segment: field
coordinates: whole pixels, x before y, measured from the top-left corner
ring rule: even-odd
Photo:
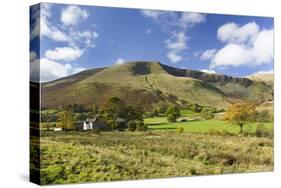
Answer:
[[[251,172],[272,171],[274,166],[273,153],[273,123],[261,123],[257,122],[245,125],[243,134],[239,133],[239,127],[220,119],[205,120],[199,114],[189,110],[181,110],[181,117],[175,122],[168,122],[165,114],[159,114],[157,117],[145,118],[144,122],[148,127],[148,131],[143,132],[117,131],[102,132],[88,131],[84,132],[78,131],[64,131],[60,132],[46,131],[46,123],[41,123],[41,135],[40,139],[41,147],[41,184],[57,184],[91,182],[123,180],[157,178],[184,176],[218,174],[246,172]]]
[[[240,130],[238,126],[233,125],[230,123],[226,121],[220,120],[206,120],[198,119],[192,120],[185,122],[173,122],[175,123],[168,122],[166,117],[156,117],[152,118],[147,118],[144,120],[145,122],[148,126],[150,130],[156,130],[161,131],[165,130],[176,131],[178,127],[183,127],[185,132],[196,133],[204,133],[217,132],[233,134],[238,134]],[[244,129],[244,133],[246,133],[253,134],[256,130],[256,128],[259,123],[251,123],[253,124],[246,125]],[[273,124],[271,123],[263,123],[268,130],[271,131],[273,130]]]
[[[181,133],[170,131],[125,132],[104,132],[99,134],[95,134],[90,132],[49,132],[43,131],[41,137],[41,184],[47,184],[74,183],[83,182],[119,180],[157,178],[177,176],[203,175],[210,174],[233,173],[246,172],[269,171],[273,170],[273,139],[269,138],[249,136],[236,136],[212,134],[199,134],[186,132]]]

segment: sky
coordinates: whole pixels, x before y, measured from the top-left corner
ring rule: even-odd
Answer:
[[[274,63],[274,23],[273,18],[267,17],[243,16],[186,12],[118,8],[41,3],[30,8],[30,50],[31,74],[35,76],[40,64],[40,81],[44,82],[53,80],[83,71],[91,68],[104,67],[123,64],[132,61],[158,61],[164,64],[175,67],[229,75],[234,76],[246,76],[261,73],[273,73]]]

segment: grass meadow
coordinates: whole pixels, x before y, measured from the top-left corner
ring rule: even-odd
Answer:
[[[186,132],[180,133],[172,131],[122,132],[103,132],[99,134],[95,134],[91,132],[56,132],[44,131],[41,136],[41,184],[50,184],[108,181],[136,179],[157,178],[183,176],[217,174],[247,172],[268,171],[273,170],[273,139],[266,137],[244,136],[236,136],[213,134],[202,134]]]
[[[84,132],[80,131],[64,131],[60,132],[48,131],[44,128],[45,124],[41,124],[40,151],[41,167],[40,165],[41,177],[41,184],[58,184],[92,182],[158,178],[183,176],[218,174],[250,172],[272,171],[274,166],[273,151],[273,123],[254,123],[245,125],[243,134],[239,134],[239,127],[231,124],[219,118],[209,120],[205,120],[197,113],[187,110],[182,110],[180,118],[175,122],[168,122],[167,117],[163,114],[159,114],[159,116],[150,118],[145,118],[144,122],[148,127],[148,131],[142,132],[118,131],[100,132],[88,131]]]

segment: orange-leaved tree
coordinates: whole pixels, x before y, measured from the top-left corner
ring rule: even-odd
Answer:
[[[256,106],[254,103],[244,102],[242,103],[236,103],[230,106],[226,112],[224,118],[234,124],[239,126],[240,128],[240,133],[244,132],[243,131],[243,127],[244,125],[254,121],[255,120],[256,110]]]

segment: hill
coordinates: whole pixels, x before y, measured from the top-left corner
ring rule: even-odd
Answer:
[[[258,82],[263,82],[267,85],[273,88],[274,84],[274,75],[272,73],[269,73],[265,74],[254,74],[250,76],[247,77],[251,80],[260,81]]]
[[[159,62],[136,61],[114,66],[96,69],[90,69],[74,75],[50,82],[42,84],[42,99],[41,103],[44,108],[58,108],[63,105],[76,103],[88,106],[95,104],[102,107],[110,97],[116,96],[127,102],[128,104],[141,106],[147,110],[160,103],[185,105],[183,104],[197,103],[207,106],[213,106],[219,108],[225,108],[235,101],[247,101],[264,102],[272,99],[272,89],[262,81],[245,78],[238,78],[225,75],[203,73],[199,71],[176,68],[164,65]]]

